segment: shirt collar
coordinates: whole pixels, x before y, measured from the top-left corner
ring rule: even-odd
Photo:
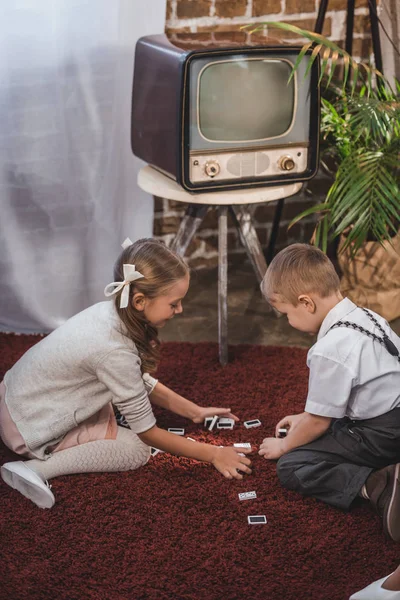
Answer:
[[[319,331],[317,336],[317,340],[320,340],[328,331],[332,326],[334,324],[345,317],[350,313],[357,308],[357,305],[353,303],[350,299],[344,298],[333,308],[329,311],[322,323]]]

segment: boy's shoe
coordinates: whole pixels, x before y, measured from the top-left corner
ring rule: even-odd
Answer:
[[[2,478],[10,487],[14,488],[41,508],[50,508],[55,504],[55,499],[48,483],[42,479],[39,475],[27,466],[25,462],[21,461],[7,462],[0,469]]]
[[[350,597],[349,600],[400,600],[400,591],[393,591],[382,588],[382,585],[387,578],[391,575],[389,575],[378,580],[369,585],[365,588],[357,592]]]
[[[366,482],[365,487],[369,498],[376,511],[383,518],[383,528],[387,536],[396,541],[400,541],[400,483],[399,479],[400,473],[400,462],[371,473]]]

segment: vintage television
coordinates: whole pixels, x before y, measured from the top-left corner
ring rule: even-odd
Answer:
[[[272,45],[229,45],[198,46],[189,39],[184,42],[171,42],[165,35],[143,36],[136,44],[132,100],[131,136],[132,152],[138,157],[175,180],[186,190],[192,192],[222,191],[243,188],[273,186],[307,181],[315,175],[318,167],[320,103],[318,82],[319,76],[319,64],[316,60],[308,72],[309,54],[304,58],[290,82],[289,78],[302,46],[278,44]]]

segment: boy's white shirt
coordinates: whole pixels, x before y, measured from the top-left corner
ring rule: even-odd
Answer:
[[[141,374],[141,363],[136,346],[123,332],[124,328],[112,301],[104,301],[94,305],[74,316],[26,352],[21,358],[6,374],[4,380],[6,391],[5,401],[11,416],[29,449],[39,458],[46,458],[45,448],[60,441],[66,433],[96,413],[111,401],[125,417],[134,433],[141,433],[153,427],[156,422],[148,396],[158,381],[147,374]]]
[[[381,333],[363,311],[347,298],[343,298],[326,316],[319,331],[316,342],[309,351],[307,357],[307,364],[310,370],[308,394],[304,411],[317,415],[335,418],[347,417],[356,420],[373,418],[388,412],[393,409],[400,406],[400,363],[396,357],[392,356],[383,345],[365,334],[352,328],[338,327],[328,331],[332,325],[340,320],[354,322],[382,338]],[[381,316],[370,311],[395,345],[400,350],[400,339]]]

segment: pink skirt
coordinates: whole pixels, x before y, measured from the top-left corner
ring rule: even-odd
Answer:
[[[111,439],[116,439],[117,433],[117,425],[112,404],[110,403],[105,406],[97,413],[67,433],[61,441],[52,448],[52,452],[57,452],[75,446],[98,440]],[[30,458],[36,458],[26,446],[25,442],[12,419],[5,401],[5,395],[6,389],[3,381],[0,384],[0,436],[3,442],[9,449],[18,454]]]

